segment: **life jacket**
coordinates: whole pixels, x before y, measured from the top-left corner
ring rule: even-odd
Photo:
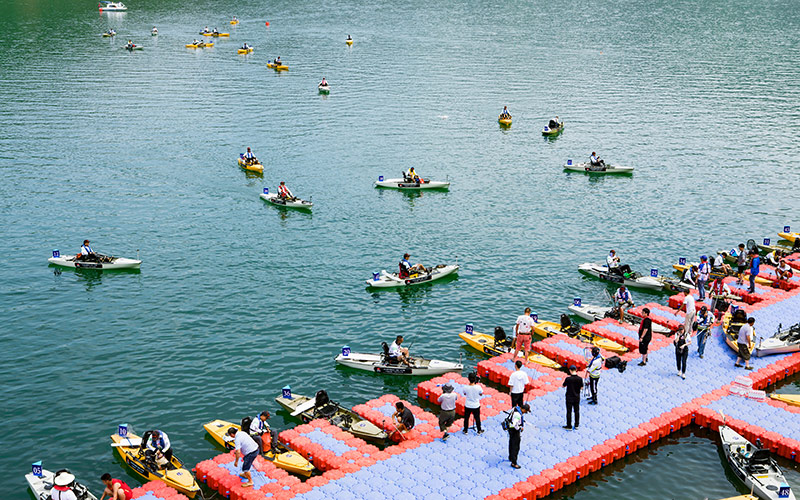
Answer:
[[[399,266],[399,277],[401,278],[405,278],[409,277],[409,273],[410,265],[407,260],[404,259],[400,261]]]
[[[280,195],[283,196],[287,197],[289,196],[289,192],[288,188],[284,185],[280,185],[278,189]]]

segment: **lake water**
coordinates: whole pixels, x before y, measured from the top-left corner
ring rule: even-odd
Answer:
[[[545,319],[557,319],[576,295],[591,303],[602,300],[604,286],[577,274],[578,263],[603,259],[611,247],[636,269],[666,272],[676,259],[714,253],[752,237],[772,236],[787,223],[800,228],[797,159],[800,143],[800,13],[794,0],[727,1],[459,2],[207,2],[179,5],[151,0],[130,0],[128,12],[99,14],[94,2],[0,0],[0,222],[5,250],[0,268],[0,381],[3,391],[0,498],[23,498],[28,464],[41,458],[51,470],[66,466],[96,487],[104,471],[129,479],[108,446],[108,436],[124,421],[140,431],[157,427],[168,432],[180,457],[192,465],[219,452],[204,436],[203,422],[277,409],[273,399],[287,383],[298,394],[325,388],[333,399],[350,406],[389,392],[411,398],[417,380],[383,378],[336,368],[333,358],[344,343],[356,350],[377,350],[380,342],[403,333],[415,353],[445,359],[463,358],[471,368],[481,359],[457,338],[466,321],[487,332],[499,324],[508,330],[526,305]],[[741,491],[724,469],[713,440],[697,430],[557,494],[569,498],[717,498]],[[363,281],[381,269],[394,270],[405,251],[426,264],[458,262],[462,267],[457,281],[400,292],[369,293]],[[97,251],[143,259],[141,273],[59,272],[45,262],[53,249],[73,254],[87,237]],[[412,164],[423,177],[451,180],[451,191],[413,194],[373,189],[377,176],[395,177]],[[635,166],[634,176],[618,178],[565,174],[561,167],[567,158],[583,161],[594,150],[611,163]],[[275,190],[281,180],[315,204],[313,214],[279,210],[258,199],[263,186]],[[204,25],[232,33],[208,50],[185,49]],[[237,168],[236,157],[250,145],[266,167],[262,178]],[[543,139],[540,128],[556,113],[567,123],[558,139]],[[506,104],[515,118],[511,129],[500,129],[495,119]],[[278,74],[264,65],[278,54],[291,70]],[[315,86],[325,76],[332,94],[320,97]],[[783,461],[792,484],[800,485],[797,468]],[[245,40],[256,48],[248,57],[235,54]],[[145,48],[133,53],[121,49],[128,38]],[[638,302],[667,298],[633,291]],[[273,427],[294,425],[277,414]],[[797,377],[781,390],[798,392]],[[99,36],[111,27],[119,33],[114,39]],[[236,27],[226,23],[234,14],[243,21]]]

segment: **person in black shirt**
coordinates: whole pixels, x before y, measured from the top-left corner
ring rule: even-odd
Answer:
[[[639,366],[645,366],[647,363],[647,359],[649,344],[652,339],[652,321],[649,316],[650,312],[649,308],[646,307],[642,309],[644,317],[640,325],[638,334],[639,336],[639,353],[642,354],[642,360],[639,364]]]
[[[574,430],[579,428],[579,408],[581,393],[585,381],[577,375],[577,367],[572,364],[569,368],[570,375],[565,379],[562,386],[566,387],[566,393],[567,423],[564,427],[566,429],[573,429],[572,422],[572,414],[574,411],[575,421]]]
[[[395,406],[396,410],[392,417],[396,427],[401,433],[405,433],[413,428],[415,424],[415,419],[412,412],[407,407],[406,409],[402,402],[398,401]]]

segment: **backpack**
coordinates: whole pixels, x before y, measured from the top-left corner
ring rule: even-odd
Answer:
[[[506,418],[501,422],[501,427],[504,431],[508,431],[508,430],[513,427],[511,426],[512,418],[515,410],[516,412],[518,407],[514,407],[508,414]]]
[[[250,430],[250,426],[252,422],[252,418],[248,416],[244,417],[241,421],[241,430],[249,434]]]

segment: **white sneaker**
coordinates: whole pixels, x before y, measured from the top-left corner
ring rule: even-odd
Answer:
[[[677,371],[677,375],[680,376],[682,375],[681,371]]]
[[[682,380],[683,379],[685,379],[686,378],[685,373],[681,373]]]

